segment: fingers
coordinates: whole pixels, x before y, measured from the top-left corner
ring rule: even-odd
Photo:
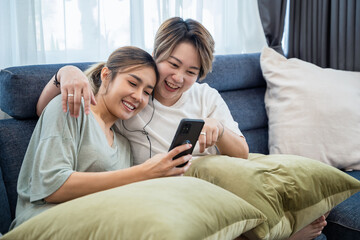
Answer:
[[[77,117],[79,116],[81,101],[82,96],[81,89],[77,88],[75,88],[74,97],[73,97],[74,99],[73,114],[72,116]]]
[[[189,160],[186,165],[180,168],[178,168],[174,167],[169,173],[169,176],[180,176],[184,174],[189,168],[191,165],[191,164],[190,160]],[[180,159],[181,158],[177,159],[180,160]]]
[[[172,169],[174,167],[176,167],[191,160],[192,159],[192,155],[188,154],[188,155],[183,156],[179,158],[172,160],[172,164],[171,165]]]
[[[218,133],[217,129],[216,129],[212,131],[208,131],[206,135],[206,147],[208,147],[213,146],[216,142],[217,137]]]
[[[81,104],[81,98],[84,97],[84,110],[87,115],[90,111],[90,102],[96,104],[95,98],[92,92],[91,87],[86,76],[84,74],[79,68],[72,66],[64,66],[61,75],[61,82],[62,104],[63,109],[66,113],[68,105],[71,116],[78,117],[80,112]]]
[[[206,133],[203,129],[202,132],[201,132],[198,140],[200,149],[200,151],[199,149],[200,153],[203,153],[205,151],[206,145]]]
[[[84,106],[85,114],[89,114],[90,110],[90,103],[91,97],[89,92],[87,91],[83,91]]]
[[[168,156],[171,160],[172,159],[177,155],[182,152],[187,150],[191,148],[193,146],[190,144],[183,144],[185,145],[181,145],[175,148],[170,151],[169,151]]]
[[[91,104],[96,105],[97,103],[94,95],[92,91],[91,90],[90,96],[91,94]]]
[[[67,97],[68,93],[67,90],[65,88],[61,88],[62,98],[62,106],[63,112],[67,112],[67,101],[68,95]]]
[[[97,105],[95,97],[91,89],[87,86],[82,90],[82,94],[84,101],[84,106],[85,114],[89,114],[90,112],[90,104]],[[80,103],[81,105],[81,102]],[[75,111],[76,113],[76,110]]]
[[[80,112],[81,103],[81,99],[83,96],[84,100],[84,109],[86,114],[89,114],[90,110],[90,101],[91,99],[91,103],[96,104],[96,101],[94,96],[91,90],[88,89],[88,87],[84,87],[72,85],[73,86],[67,86],[63,88],[62,93],[62,104],[64,112],[68,111],[67,110],[67,102],[69,106],[70,115],[74,117],[78,117]]]
[[[206,148],[210,147],[216,144],[216,142],[218,135],[218,130],[217,128],[213,129],[207,129],[203,128],[202,132],[201,132],[198,140],[200,149],[200,153],[202,153],[204,152]]]
[[[72,116],[74,116],[74,96],[73,92],[69,92],[68,90],[68,94],[65,97],[67,98],[68,104],[69,109],[71,117]]]

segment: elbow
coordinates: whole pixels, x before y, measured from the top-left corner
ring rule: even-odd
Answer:
[[[39,110],[37,106],[36,113],[38,117],[40,117],[42,112],[42,111]]]
[[[65,202],[72,199],[64,190],[63,186],[58,189],[58,190],[54,192],[50,195],[45,198],[44,197],[45,202],[50,203],[57,204]]]
[[[61,203],[61,201],[60,201],[51,195],[45,198],[44,199],[46,203],[50,203],[55,204]]]
[[[54,192],[54,193],[45,198],[44,197],[45,202],[54,204],[58,204],[64,202],[65,202],[65,201],[58,192]]]
[[[249,155],[249,147],[245,139],[245,138],[242,137],[242,139],[243,143],[241,149],[240,147],[241,151],[239,153],[239,157],[244,159],[248,159]]]
[[[39,99],[36,106],[36,113],[38,117],[40,117],[42,113],[44,108],[41,103],[41,99],[40,99]],[[41,96],[39,97],[41,98]]]
[[[248,159],[249,155],[249,151],[248,147],[246,148],[240,150],[242,151],[239,151],[236,157],[244,159]]]
[[[248,149],[245,153],[244,151],[241,158],[246,159],[248,159],[249,155],[249,151]]]

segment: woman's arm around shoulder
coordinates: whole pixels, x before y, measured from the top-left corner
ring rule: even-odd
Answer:
[[[64,112],[68,111],[67,110],[67,103],[69,104],[69,108],[71,116],[77,117],[79,114],[81,102],[81,97],[83,97],[85,106],[85,113],[88,114],[90,110],[90,104],[96,104],[95,98],[91,90],[91,88],[87,78],[81,70],[77,67],[68,65],[61,68],[58,71],[50,80],[45,87],[42,92],[37,103],[36,110],[37,108],[37,115],[40,116],[42,112],[47,105],[53,98],[61,93],[62,95],[62,107]]]

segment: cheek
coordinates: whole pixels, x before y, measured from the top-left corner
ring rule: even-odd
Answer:
[[[144,97],[141,103],[137,109],[139,110],[137,111],[141,111],[142,110],[148,105],[149,101],[149,97]]]
[[[167,75],[169,74],[169,68],[164,64],[159,64],[158,67],[158,69],[160,77],[160,81]]]
[[[183,86],[187,89],[188,89],[195,83],[197,78],[188,78],[185,83],[185,86]]]

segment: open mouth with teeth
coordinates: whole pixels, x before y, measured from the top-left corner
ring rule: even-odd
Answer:
[[[166,89],[170,91],[174,91],[178,89],[179,87],[180,89],[180,87],[165,80],[165,83]]]
[[[123,100],[122,102],[126,109],[128,109],[130,111],[134,111],[136,108],[134,105],[128,102]]]

